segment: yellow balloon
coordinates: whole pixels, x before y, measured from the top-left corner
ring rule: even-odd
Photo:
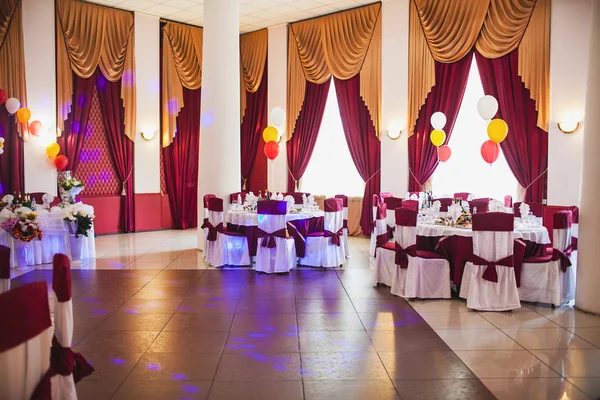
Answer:
[[[56,143],[50,143],[46,148],[46,152],[49,157],[55,157],[59,154],[60,150],[60,146]]]
[[[442,145],[444,143],[446,136],[444,131],[442,130],[433,130],[430,135],[430,139],[434,146],[438,147]]]
[[[279,138],[279,134],[276,128],[272,126],[269,126],[263,130],[263,138],[265,142],[266,143],[275,141]]]
[[[21,123],[27,123],[31,117],[31,112],[28,108],[22,107],[24,108],[20,108],[16,113],[16,116],[17,120]]]
[[[501,143],[506,137],[508,133],[508,126],[504,120],[500,119],[494,119],[487,125],[487,131],[489,139],[493,142],[497,144]]]

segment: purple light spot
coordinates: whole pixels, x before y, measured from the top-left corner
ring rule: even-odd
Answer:
[[[132,70],[127,70],[126,72],[125,70],[122,76],[122,85],[125,87],[132,87],[134,83],[135,78]]]
[[[80,94],[77,99],[77,103],[79,107],[83,107],[84,103],[85,105],[86,98],[84,94]]]
[[[81,126],[81,122],[78,120],[74,120],[72,124],[72,133],[74,134],[78,134]]]
[[[126,309],[125,312],[129,314],[138,314],[140,313],[136,310],[129,308],[130,309]]]
[[[179,111],[178,100],[175,98],[173,98],[168,101],[168,111],[170,115],[175,115]]]
[[[177,380],[185,380],[187,376],[181,373],[174,373],[170,376],[174,379]]]
[[[159,364],[153,363],[147,363],[146,366],[147,369],[153,371],[159,371],[161,370],[161,366]]]
[[[95,298],[80,298],[82,299],[77,299],[85,302],[96,303],[100,303],[100,300]]]
[[[279,364],[273,364],[273,369],[280,371],[287,371],[289,370],[286,366]]]
[[[97,178],[95,174],[92,174],[88,176],[87,182],[89,186],[94,186],[97,182]]]
[[[291,337],[295,337],[298,335],[295,333],[285,333],[285,336]]]
[[[102,309],[93,309],[92,312],[93,314],[102,315],[106,315],[107,313],[107,311]]]
[[[211,308],[215,308],[218,306],[215,304],[210,303],[206,303],[202,305],[205,307]]]
[[[244,341],[248,340],[246,338],[236,337],[237,338],[233,338],[233,340],[238,341]]]
[[[100,178],[101,182],[105,183],[109,181],[111,177],[110,172],[109,172],[105,170],[100,173]]]
[[[255,353],[250,353],[250,355],[254,360],[264,362],[268,361],[268,358],[265,356],[261,354]]]
[[[101,74],[99,74],[97,81],[97,83],[98,89],[103,91],[106,89],[107,83],[106,78]]]
[[[199,388],[197,386],[191,385],[183,385],[182,387],[181,385],[181,390],[188,393],[197,393],[199,392]]]
[[[249,332],[248,337],[255,338],[267,338],[268,336],[267,334],[261,333],[250,333]]]
[[[268,327],[264,327],[264,330],[268,332],[273,332],[277,330],[273,327],[267,326]]]
[[[146,88],[150,95],[151,94],[158,94],[160,89],[160,83],[158,78],[154,78],[151,80],[147,82]]]
[[[178,310],[183,311],[192,311],[192,308],[188,306],[180,306],[179,305]]]
[[[212,111],[208,110],[201,115],[201,127],[206,128],[206,127],[210,127],[214,122],[214,116]]]
[[[112,361],[113,364],[117,365],[121,365],[125,364],[125,361],[123,359],[119,358],[113,358]]]
[[[221,301],[224,299],[220,297],[211,297],[210,300],[215,301]]]

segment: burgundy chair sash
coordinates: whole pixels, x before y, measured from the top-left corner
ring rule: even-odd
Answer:
[[[406,208],[418,211],[419,205],[419,204],[418,200],[403,200],[402,205],[403,208]]]
[[[258,214],[271,215],[285,215],[287,212],[287,204],[285,201],[271,200],[264,200],[257,203],[257,210]]]
[[[514,268],[514,256],[512,255],[506,257],[500,260],[493,262],[484,259],[476,255],[472,255],[470,260],[473,264],[481,266],[487,266],[487,267],[482,276],[482,278],[488,281],[496,283],[498,282],[498,277],[496,267],[498,265]]]
[[[53,336],[51,352],[51,364],[52,376],[58,374],[65,376],[72,374],[76,383],[80,380],[92,374],[95,370],[80,353],[74,353],[71,348],[61,346],[56,337]]]
[[[287,232],[285,228],[269,233],[259,228],[257,230],[257,237],[262,238],[261,245],[263,247],[272,248],[276,247],[275,237],[283,238],[287,238]]]
[[[335,198],[339,198],[342,199],[343,203],[343,207],[348,207],[348,196],[341,194],[339,194],[334,196]]]
[[[209,208],[209,200],[210,198],[214,198],[217,197],[213,194],[206,194],[204,197],[203,202],[204,200],[204,208]]]
[[[396,225],[400,226],[415,227],[417,226],[417,211],[407,208],[399,208],[395,210],[395,215]]]
[[[400,198],[391,196],[392,197],[384,197],[383,200],[384,202],[387,206],[388,210],[396,209],[402,207],[402,202],[404,201]]]
[[[401,247],[398,242],[395,242],[395,264],[400,266],[402,269],[406,269],[408,266],[408,256],[416,257],[417,253],[417,249],[416,244],[409,246],[406,248]]]
[[[348,221],[349,220],[345,219],[343,221],[343,229],[348,229]]]
[[[449,198],[436,198],[438,199],[434,199],[434,201],[439,201],[440,203],[440,211],[443,212],[447,212],[449,207],[453,202],[453,199]]]
[[[561,251],[555,248],[553,250],[552,257],[552,261],[556,261],[560,260],[561,265],[561,269],[563,273],[566,273],[567,269],[567,268],[572,266],[570,259],[573,249],[574,248],[570,245],[563,251]]]
[[[201,227],[201,229],[208,229],[207,240],[208,241],[216,241],[217,239],[217,234],[218,232],[222,232],[223,228],[223,223],[219,223],[216,227],[211,223],[210,223],[208,219],[205,219]]]
[[[572,227],[573,221],[573,215],[571,211],[567,210],[559,211],[554,213],[553,218],[553,229],[567,229]]]
[[[514,215],[506,213],[494,212],[489,212],[485,213],[479,213],[472,215],[472,231],[485,231],[506,232],[514,231]]]
[[[5,246],[0,245],[0,279],[10,279],[10,248]]]
[[[454,193],[454,197],[455,199],[457,198],[464,201],[467,201],[469,196],[470,196],[470,193],[466,192],[457,192],[459,193]]]
[[[211,211],[222,212],[224,211],[223,200],[223,199],[215,197],[213,197],[208,199],[208,209]]]
[[[341,212],[343,209],[343,200],[338,198],[330,198],[325,200],[324,205],[324,211],[327,212]]]
[[[342,241],[343,233],[343,228],[336,232],[332,232],[327,230],[324,230],[324,236],[327,237],[331,237],[331,243],[334,245],[340,246]]]

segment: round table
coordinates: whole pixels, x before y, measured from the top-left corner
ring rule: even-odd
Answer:
[[[435,224],[431,223],[419,222],[417,225],[417,236],[432,237],[453,236],[473,237],[473,232],[471,228],[454,227]],[[514,239],[520,239],[544,245],[551,243],[547,229],[543,226],[529,226],[522,224],[516,224],[514,231]]]
[[[308,211],[290,212],[286,214],[286,224],[290,235],[294,238],[297,255],[299,257],[305,257],[306,237],[309,233],[316,232],[322,232],[324,225],[324,212],[320,209],[315,211]],[[248,239],[250,256],[255,256],[258,242],[257,234],[259,213],[248,211],[236,211],[230,210],[225,213],[224,219],[227,224],[227,230],[243,233]]]

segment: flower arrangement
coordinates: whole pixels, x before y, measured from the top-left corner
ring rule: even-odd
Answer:
[[[2,229],[9,233],[14,238],[25,242],[29,242],[36,238],[42,240],[42,233],[37,222],[37,214],[31,212],[27,213],[17,213],[17,217],[8,219],[1,224]]]
[[[70,179],[65,179],[60,182],[60,186],[63,190],[68,191],[69,191],[74,188],[78,187],[82,187],[84,186],[82,182],[75,178],[68,178]]]
[[[81,210],[74,209],[72,210],[65,210],[65,216],[64,220],[70,233],[74,235],[77,239],[80,235],[87,236],[92,229],[92,222],[94,218],[94,215]]]
[[[69,173],[69,176],[59,182],[60,189],[62,202],[66,204],[71,204],[75,203],[75,197],[79,194],[84,190],[84,186],[82,182],[75,178],[71,178]]]

